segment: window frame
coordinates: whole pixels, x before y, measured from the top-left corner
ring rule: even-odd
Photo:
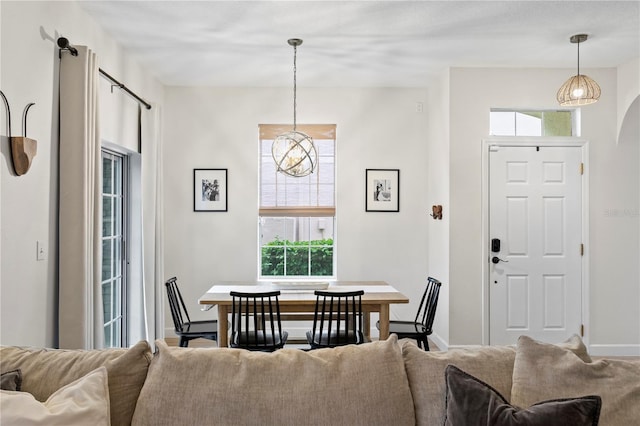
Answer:
[[[102,146],[101,151],[101,159],[103,166],[106,158],[111,160],[112,164],[120,162],[119,192],[114,187],[110,193],[104,193],[104,167],[102,172],[101,195],[103,203],[101,221],[102,232],[101,236],[102,248],[106,240],[111,241],[112,247],[119,251],[119,259],[111,258],[112,266],[110,275],[105,280],[104,260],[104,249],[102,257],[102,270],[101,283],[103,315],[104,343],[105,347],[128,347],[128,331],[129,327],[128,320],[128,249],[129,211],[129,157],[125,154]],[[116,213],[112,210],[112,218],[115,213],[120,223],[113,221],[111,235],[105,235],[105,227],[104,223],[105,215],[104,205],[105,197],[120,200],[120,205],[115,207],[120,211]],[[117,308],[118,314],[106,317],[104,296],[105,285],[111,285],[111,296],[116,288],[119,293],[117,300],[110,299],[110,309],[112,313]],[[115,324],[119,327],[118,333],[106,331]],[[112,167],[112,183],[117,181]],[[118,230],[114,231],[115,226]]]
[[[580,137],[580,109],[575,108],[559,109],[547,109],[525,108],[490,108],[489,127],[489,135],[499,137],[503,136],[520,137]],[[549,135],[545,134],[545,114],[549,113],[570,113],[571,129],[571,134],[567,135]],[[518,132],[517,119],[517,114],[531,115],[533,113],[541,113],[540,124],[540,135],[536,135],[522,134]],[[495,133],[492,124],[492,113],[514,113],[514,129],[513,134]]]
[[[325,155],[319,150],[317,170],[308,178],[294,178],[283,175],[279,176],[274,163],[274,174],[275,184],[263,182],[264,175],[263,164],[273,162],[270,149],[272,140],[280,134],[291,130],[291,125],[259,124],[259,171],[258,242],[257,247],[258,263],[257,272],[258,280],[306,281],[315,280],[332,280],[336,278],[336,209],[335,205],[336,195],[336,124],[326,124],[297,125],[297,130],[305,133],[312,137],[317,145],[319,141],[331,141],[331,156]],[[269,244],[278,240],[263,241],[265,220],[282,219],[284,227],[288,221],[296,224],[298,228],[308,230],[307,237],[290,241],[285,236],[282,246]],[[297,182],[307,182],[308,190],[316,190],[315,202],[304,205],[289,201],[282,193],[298,179],[304,179]],[[282,275],[263,275],[263,252],[268,246],[283,250],[282,257],[284,262]],[[300,252],[301,245],[289,243],[307,242],[307,275],[290,275],[287,271],[287,258],[291,253]],[[331,275],[313,275],[313,259],[318,250],[326,252],[327,247],[331,253]],[[322,218],[330,222],[331,238],[312,239],[311,224],[319,223]],[[331,179],[321,182],[319,172],[325,163],[330,156]],[[328,203],[320,194],[321,187],[331,185],[331,199]],[[273,195],[267,203],[264,199],[264,194],[268,192],[265,188],[268,184],[275,188],[268,194]],[[331,245],[310,243],[317,241],[323,242],[331,239]],[[314,179],[315,183],[308,183],[308,179]],[[320,234],[324,235],[324,227]],[[266,170],[267,175],[272,171]]]

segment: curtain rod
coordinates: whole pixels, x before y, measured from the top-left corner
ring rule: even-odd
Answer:
[[[123,90],[128,94],[138,101],[138,102],[146,107],[146,109],[151,109],[151,105],[128,88],[122,83],[117,80],[109,74],[103,70],[104,69],[99,68],[99,73],[105,78],[111,81],[114,85]],[[77,49],[70,45],[69,40],[63,37],[57,39],[57,44],[60,50],[68,50],[73,57],[79,55]]]

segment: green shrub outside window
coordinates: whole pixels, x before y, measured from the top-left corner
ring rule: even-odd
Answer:
[[[262,247],[262,276],[332,276],[333,272],[333,239],[329,239],[308,241],[293,241],[276,239]],[[285,272],[285,255],[287,268]]]

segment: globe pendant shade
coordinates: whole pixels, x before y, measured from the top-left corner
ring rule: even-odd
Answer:
[[[314,170],[317,163],[317,151],[312,139],[309,135],[295,130],[280,135],[275,138],[272,145],[272,156],[275,162],[278,171],[293,177],[303,177],[311,174]]]

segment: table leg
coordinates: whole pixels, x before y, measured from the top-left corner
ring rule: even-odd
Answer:
[[[389,336],[389,304],[383,304],[380,306],[379,319],[379,340],[386,340]]]
[[[228,347],[228,307],[223,305],[218,305],[218,347]]]
[[[371,331],[370,315],[370,311],[368,310],[363,310],[363,329],[364,333],[363,333],[366,340],[371,341],[370,331]]]

